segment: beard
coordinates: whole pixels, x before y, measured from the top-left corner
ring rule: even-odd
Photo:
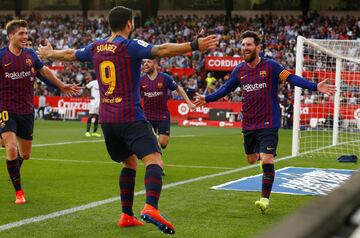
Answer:
[[[152,67],[149,68],[144,70],[145,73],[148,74],[152,74],[154,72],[154,68],[150,68]]]
[[[256,59],[256,52],[255,50],[251,52],[250,55],[246,56],[245,57],[245,53],[244,55],[243,53],[244,57],[245,62],[250,63]]]

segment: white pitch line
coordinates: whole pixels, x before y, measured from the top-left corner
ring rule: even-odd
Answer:
[[[111,203],[117,201],[119,201],[119,197],[115,197],[107,199],[90,203],[80,206],[55,212],[45,215],[38,216],[25,219],[16,222],[5,224],[0,226],[0,231],[2,231],[29,224],[34,223],[40,222],[46,220],[70,214],[92,208],[102,205]],[[258,167],[259,165],[255,164],[251,165],[224,172],[208,175],[186,180],[172,183],[163,186],[162,188],[163,190],[182,185],[207,179],[216,177],[230,174]],[[275,161],[287,160],[288,159],[293,158],[293,156],[289,156],[280,158]],[[145,189],[135,193],[134,195],[136,196],[145,194]]]
[[[109,161],[97,161],[77,160],[73,160],[61,159],[41,158],[34,158],[32,156],[30,160],[47,161],[62,162],[79,163],[83,163],[106,164],[116,164],[115,162]],[[187,168],[191,168],[210,169],[221,169],[228,170],[237,169],[233,167],[227,167],[211,166],[207,166],[187,165],[183,165],[169,164],[165,164],[165,167],[172,167]],[[141,166],[144,164],[140,163],[138,164]],[[4,157],[5,156],[0,156],[0,157]]]
[[[59,142],[53,143],[39,144],[35,144],[31,146],[33,147],[44,147],[53,146],[74,144],[87,143],[93,143],[104,142],[104,139],[100,139],[102,140],[85,140],[75,141]],[[172,138],[184,138],[195,137],[195,135],[179,135],[175,136],[172,136]],[[0,146],[0,150],[5,148],[1,147]]]

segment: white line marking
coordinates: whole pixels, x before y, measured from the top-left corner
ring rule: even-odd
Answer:
[[[48,161],[61,162],[81,163],[85,163],[104,164],[116,164],[115,162],[111,161],[96,161],[76,160],[59,159],[45,158],[33,158],[33,156],[30,160]],[[235,169],[237,168],[231,167],[227,167],[209,166],[205,166],[187,165],[183,165],[169,164],[165,163],[165,167],[172,167],[187,168],[191,168],[210,169],[221,169],[230,170]],[[144,164],[140,163],[139,163],[140,166]],[[5,159],[5,156],[0,156],[0,157],[4,157]]]
[[[107,199],[90,203],[80,206],[55,212],[45,215],[38,216],[29,218],[15,222],[6,224],[0,226],[0,231],[2,231],[17,227],[50,219],[70,214],[99,206],[117,201],[119,201],[119,197],[115,197]],[[162,188],[163,190],[182,185],[207,179],[216,177],[230,174],[258,167],[259,165],[255,164],[223,172],[195,178],[177,182],[171,183],[163,186]],[[293,158],[293,156],[288,156],[275,160],[277,161],[281,161]],[[134,195],[136,196],[145,194],[145,189],[135,193]]]
[[[83,140],[77,141],[59,142],[43,144],[35,144],[31,147],[42,147],[53,146],[74,144],[87,143],[93,143],[104,142],[104,139],[100,139],[102,140]],[[179,135],[175,136],[170,136],[173,138],[184,138],[195,137],[195,135]],[[0,146],[0,150],[5,148],[1,147]]]

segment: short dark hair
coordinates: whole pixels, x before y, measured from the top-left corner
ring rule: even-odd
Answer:
[[[129,20],[132,20],[133,14],[132,15],[132,10],[123,6],[116,6],[110,10],[108,18],[109,24],[112,31],[115,32],[122,30],[125,28],[126,24]]]
[[[29,35],[28,37],[28,41],[30,41],[34,46],[34,38],[33,37]]]
[[[6,27],[7,35],[15,33],[18,29],[18,28],[22,27],[26,27],[26,28],[28,27],[28,23],[24,20],[20,20],[18,19],[16,20],[12,20],[6,24]]]
[[[256,46],[260,44],[261,39],[257,33],[253,31],[246,31],[242,33],[240,37],[241,37],[241,41],[242,40],[245,38],[253,38],[254,40],[254,42]]]

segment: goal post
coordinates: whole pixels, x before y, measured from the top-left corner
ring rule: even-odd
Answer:
[[[293,133],[292,140],[292,156],[316,156],[320,155],[334,158],[346,154],[354,154],[360,157],[360,45],[360,41],[340,40],[329,40],[307,39],[298,35],[296,49],[296,74],[317,83],[324,80],[329,80],[331,84],[335,84],[337,89],[336,95],[331,96],[295,87],[294,96]]]

